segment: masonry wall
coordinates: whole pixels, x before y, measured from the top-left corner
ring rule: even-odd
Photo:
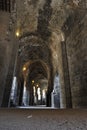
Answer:
[[[10,47],[10,43],[8,37],[8,33],[9,19],[9,13],[0,11],[0,106],[1,104],[2,99],[3,95],[3,94],[5,83],[6,78],[8,70],[9,63],[11,50]]]
[[[70,82],[71,90],[72,106],[74,108],[79,108],[83,107],[83,108],[87,107],[87,13],[85,12],[79,12],[81,13],[77,13],[75,17],[74,16],[72,21],[72,18],[66,22],[66,24],[68,28],[69,29],[65,32],[66,36],[66,41],[67,53],[69,69]]]
[[[4,106],[2,107],[8,106],[9,99],[12,83],[13,76],[14,70],[15,60],[17,49],[17,45],[18,47],[17,42],[15,36],[15,27],[13,19],[13,12],[12,15],[9,13],[0,11],[0,106]]]

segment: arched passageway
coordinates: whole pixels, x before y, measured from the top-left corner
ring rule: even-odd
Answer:
[[[58,1],[54,0],[47,0],[45,1],[39,0],[36,2],[33,0],[30,1],[26,0],[22,1],[18,0],[16,1],[12,1],[10,5],[11,7],[11,17],[3,12],[3,8],[0,7],[2,10],[0,18],[3,19],[0,23],[1,23],[0,38],[0,61],[2,62],[0,65],[1,69],[0,84],[1,89],[0,94],[0,105],[5,107],[10,106],[33,105],[37,105],[56,106],[62,108],[74,108],[87,107],[87,81],[86,83],[87,75],[87,35],[86,31],[87,11],[87,5],[86,1],[81,1],[83,0],[77,1],[73,0],[69,1],[65,0]],[[55,95],[59,96],[58,98],[57,105],[55,99]],[[5,22],[3,22],[4,18],[3,13],[6,17]],[[56,86],[59,86],[60,89],[56,90]],[[11,19],[10,23],[8,19]],[[3,56],[3,52],[6,51]],[[4,26],[5,23],[7,27]],[[14,92],[10,94],[13,90]],[[24,102],[26,98],[26,103]],[[7,33],[5,33],[7,29]]]
[[[48,76],[49,73],[47,69],[48,69],[46,65],[42,62],[40,61],[35,61],[37,62],[33,62],[31,65],[30,63],[28,75],[26,83],[26,86],[29,91],[29,97],[30,95],[29,101],[29,105],[46,105],[46,93],[48,89],[48,79],[49,81]]]

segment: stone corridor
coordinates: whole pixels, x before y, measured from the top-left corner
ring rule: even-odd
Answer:
[[[87,0],[0,0],[0,130],[87,130]]]
[[[0,0],[0,74],[1,72],[0,79],[0,107],[27,106],[45,105],[47,107],[51,107],[53,106],[59,108],[87,108],[87,1],[85,0],[41,0],[22,0],[24,1],[18,0]]]

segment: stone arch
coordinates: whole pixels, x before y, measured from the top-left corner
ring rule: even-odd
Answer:
[[[33,61],[28,65],[29,71],[28,69],[27,82],[26,80],[27,84],[26,82],[27,88],[29,90],[30,94],[30,99],[29,103],[30,105],[34,105],[34,99],[33,90],[33,86],[37,86],[35,85],[40,84],[40,88],[41,86],[41,80],[44,80],[48,82],[47,85],[49,83],[50,73],[50,71],[47,64],[40,60],[35,60],[37,61]],[[34,81],[34,84],[32,84],[32,81]],[[49,88],[47,87],[46,90],[47,88],[46,92]]]

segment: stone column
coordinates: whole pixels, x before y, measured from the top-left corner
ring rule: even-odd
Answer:
[[[18,44],[15,38],[13,37],[15,36],[12,36],[13,40],[11,41],[12,43],[13,44],[12,47],[11,57],[8,69],[8,72],[5,83],[5,87],[3,96],[2,105],[0,106],[4,107],[8,107],[10,95],[12,84],[13,76],[14,72],[15,60],[18,47],[17,44]],[[12,41],[13,41],[14,42],[12,42]]]
[[[24,80],[21,80],[19,86],[17,87],[20,87],[19,100],[19,106],[22,106],[23,92],[24,86]]]
[[[66,103],[66,108],[72,108],[72,102],[71,91],[70,82],[69,69],[67,56],[66,43],[67,42],[63,42],[61,43],[62,55],[63,66],[64,80],[65,91]]]
[[[34,102],[34,101],[33,88],[31,84],[29,91],[29,105],[32,106],[33,106]]]
[[[53,90],[53,79],[52,76],[48,82],[48,90],[46,94],[46,105],[47,107],[51,107],[51,94]]]
[[[54,100],[54,89],[53,92],[51,94],[51,107],[54,108],[55,107]]]

